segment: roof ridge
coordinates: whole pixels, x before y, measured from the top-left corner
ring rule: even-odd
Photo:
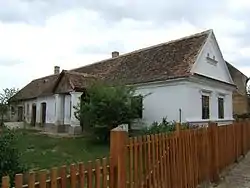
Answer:
[[[69,74],[80,75],[86,77],[97,77],[95,75],[87,73],[79,72],[70,70],[65,72],[67,73],[65,74]]]
[[[69,70],[72,71],[85,67],[91,66],[95,64],[101,63],[109,60],[116,59],[123,57],[125,57],[129,55],[137,53],[148,50],[158,47],[166,45],[180,41],[194,37],[196,37],[213,32],[213,29],[209,29],[198,33],[196,33],[186,36],[172,40],[165,42],[160,43],[155,45],[153,45],[139,49],[129,52],[122,54],[116,57],[106,59],[94,62],[80,67]]]
[[[61,74],[52,74],[38,78],[32,80],[31,82],[39,80],[49,78],[47,77],[59,76]]]

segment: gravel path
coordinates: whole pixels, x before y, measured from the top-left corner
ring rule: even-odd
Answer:
[[[218,188],[250,188],[250,153],[248,153],[242,161],[241,161],[230,170],[227,174],[224,179],[217,187]]]

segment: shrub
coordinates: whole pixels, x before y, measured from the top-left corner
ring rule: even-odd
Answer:
[[[148,135],[153,134],[166,133],[170,133],[175,131],[176,129],[176,122],[172,121],[171,123],[169,120],[168,122],[166,117],[164,117],[160,123],[158,122],[154,122],[151,126],[147,127],[142,130],[142,134]],[[190,128],[188,124],[186,123],[184,123],[180,125],[180,128],[183,129],[188,129]]]
[[[17,148],[16,149],[16,144],[17,138],[14,131],[3,127],[2,129],[1,127],[0,142],[0,177],[9,175],[8,176],[12,179],[10,180],[13,180],[15,174],[23,172],[25,169],[21,164],[19,158],[20,160],[20,154]]]
[[[234,118],[237,120],[242,119],[249,119],[250,117],[250,113],[246,113],[242,114],[234,114]]]
[[[121,124],[129,124],[132,120],[141,116],[142,108],[142,96],[135,96],[135,91],[133,87],[121,86],[110,86],[103,83],[95,83],[88,88],[83,94],[81,98],[81,102],[75,107],[76,111],[75,115],[77,119],[81,121],[82,130],[85,130],[94,134],[99,140],[106,141],[109,139],[110,130],[116,127]]]

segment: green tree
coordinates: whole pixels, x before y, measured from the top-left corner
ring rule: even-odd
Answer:
[[[0,119],[1,117],[0,122],[0,126],[2,126],[4,121],[4,116],[7,115],[7,114],[9,110],[9,104],[10,100],[18,91],[18,89],[14,88],[7,88],[2,90],[4,91],[1,93],[0,94]]]
[[[110,130],[116,127],[121,124],[130,124],[132,120],[141,116],[142,116],[142,109],[143,111],[142,101],[145,96],[135,96],[135,90],[133,87],[123,86],[111,86],[101,83],[95,83],[88,88],[83,94],[81,98],[81,102],[76,106],[76,112],[75,114],[76,118],[80,120],[81,124],[83,130],[92,131],[92,133],[96,134],[99,139],[107,141],[109,137]]]
[[[11,178],[11,182],[13,186],[13,181],[15,174],[23,172],[27,169],[21,164],[20,159],[20,154],[18,148],[16,147],[17,137],[14,131],[6,128],[2,128],[1,130],[0,139],[0,177],[4,176],[8,176]]]

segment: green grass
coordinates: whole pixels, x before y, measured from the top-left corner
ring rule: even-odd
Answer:
[[[18,137],[18,141],[17,146],[21,154],[21,162],[27,165],[28,169],[33,170],[45,169],[49,169],[52,167],[57,167],[65,164],[66,165],[73,163],[80,162],[80,161],[85,162],[108,156],[109,152],[109,146],[102,144],[95,144],[83,137],[73,138],[56,138],[50,137],[46,135],[37,134],[37,131],[25,130],[18,130],[17,133]]]

